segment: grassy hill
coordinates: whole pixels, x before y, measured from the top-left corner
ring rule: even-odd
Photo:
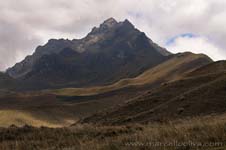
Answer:
[[[168,60],[158,65],[157,66],[146,71],[140,75],[134,78],[123,79],[113,84],[104,86],[100,86],[88,88],[68,88],[52,90],[46,90],[45,92],[54,94],[58,95],[77,96],[82,96],[95,95],[117,90],[124,88],[133,86],[152,85],[158,85],[162,83],[174,80],[176,80],[182,77],[183,75],[196,69],[213,61],[206,56],[207,55],[188,53],[187,51],[187,53],[183,53],[175,55],[175,56]]]
[[[145,94],[141,95],[142,96],[136,98],[120,107],[114,108],[109,111],[96,114],[83,120],[83,122],[95,123],[112,124],[138,123],[144,123],[152,121],[163,121],[177,118],[181,118],[193,116],[205,115],[213,113],[221,114],[221,113],[225,112],[226,103],[225,105],[226,93],[225,94],[226,85],[226,78],[225,74],[226,72],[226,68],[221,66],[225,66],[225,62],[220,61],[203,67],[188,74],[183,78],[179,80],[163,85],[156,89],[151,90]],[[211,71],[211,68],[221,68],[214,70]],[[202,74],[205,70],[206,74]],[[209,67],[210,65],[210,70],[207,71]]]

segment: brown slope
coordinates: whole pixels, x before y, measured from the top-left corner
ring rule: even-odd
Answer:
[[[129,90],[126,92],[120,91],[116,94],[112,93],[109,93],[105,95],[89,96],[83,97],[62,97],[54,95],[35,92],[36,93],[14,93],[0,92],[0,127],[5,126],[3,127],[9,126],[13,124],[20,126],[20,125],[29,124],[35,126],[65,126],[71,124],[75,122],[79,119],[85,117],[102,110],[110,108],[112,106],[116,106],[122,103],[126,100],[139,95],[142,94],[142,91],[138,92],[134,92]]]
[[[161,121],[165,120],[178,118],[187,116],[187,117],[200,115],[204,115],[214,113],[221,113],[225,112],[226,102],[225,104],[226,94],[226,74],[226,68],[220,66],[225,65],[225,62],[216,62],[210,65],[205,66],[189,74],[189,77],[184,77],[184,79],[179,80],[160,87],[158,89],[152,90],[119,108],[114,108],[110,111],[105,112],[94,115],[83,120],[83,122],[95,123],[112,124],[116,124],[133,123],[138,122],[143,123],[151,121]],[[220,68],[218,72],[214,71],[213,73],[211,70],[213,68]],[[210,66],[210,69],[208,73],[208,66]],[[203,73],[205,69],[206,74]]]
[[[204,75],[212,73],[217,73],[224,72],[226,69],[225,70],[226,66],[226,61],[224,60],[220,61],[219,61],[215,63],[211,63],[202,67],[191,72],[187,74],[188,78],[190,75],[191,77],[194,76]]]
[[[78,96],[85,96],[102,94],[108,92],[125,88],[131,87],[135,87],[147,85],[158,85],[164,82],[166,82],[179,79],[180,78],[186,74],[193,71],[198,68],[205,65],[213,61],[208,57],[206,55],[200,54],[195,54],[188,52],[184,53],[180,53],[175,55],[170,59],[158,65],[157,66],[146,71],[140,75],[134,78],[131,78],[123,79],[113,84],[105,86],[100,86],[88,88],[68,88],[53,90],[48,90],[44,92],[55,94],[57,95]]]

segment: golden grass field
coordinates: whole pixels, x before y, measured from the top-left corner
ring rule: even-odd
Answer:
[[[1,121],[0,126],[3,127],[8,127],[11,125],[24,126],[22,125],[28,124],[37,127],[45,126],[50,127],[59,127],[68,126],[72,124],[75,120],[67,120],[60,119],[62,120],[49,116],[50,119],[48,120],[43,118],[43,119],[35,117],[34,115],[28,112],[20,110],[0,110],[0,119]]]
[[[221,115],[213,115],[191,118],[160,123],[151,123],[146,125],[132,124],[124,126],[98,126],[90,124],[76,124],[73,126],[65,128],[46,128],[48,127],[35,128],[30,126],[26,126],[21,128],[16,127],[4,128],[0,128],[0,149],[8,150],[15,149],[19,150],[40,149],[49,149],[60,150],[64,149],[81,150],[132,150],[130,149],[137,150],[224,150],[226,147],[226,114]]]

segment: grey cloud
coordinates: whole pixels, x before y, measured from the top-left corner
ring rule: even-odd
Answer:
[[[6,22],[0,21],[1,26],[0,27],[0,69],[4,69],[12,65],[16,62],[21,60],[24,56],[29,54],[32,53],[32,48],[40,42],[38,38],[33,36],[30,36],[30,33],[32,33],[32,30],[30,30],[25,26],[21,26],[17,24]]]

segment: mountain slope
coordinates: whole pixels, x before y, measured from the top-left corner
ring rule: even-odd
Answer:
[[[0,89],[5,89],[5,90],[13,87],[16,86],[16,81],[12,78],[6,74],[1,72],[0,73]]]
[[[7,72],[10,76],[20,80],[33,81],[37,81],[50,84],[48,86],[53,88],[62,87],[76,87],[110,84],[124,78],[135,77],[146,70],[163,62],[169,58],[170,53],[154,43],[142,32],[138,31],[127,19],[123,22],[118,22],[112,18],[107,20],[97,28],[93,28],[91,32],[83,39],[67,40],[59,39],[61,40],[50,40],[46,45],[38,47],[33,55],[26,57],[23,61],[8,69]]]
[[[220,61],[208,65],[198,69],[190,73],[182,79],[167,84],[160,87],[156,89],[151,90],[145,94],[137,98],[136,98],[120,107],[116,108],[112,108],[112,110],[93,115],[90,117],[84,119],[83,122],[109,124],[141,123],[144,123],[152,121],[158,121],[171,120],[177,118],[190,117],[192,116],[205,115],[213,113],[221,113],[225,112],[225,103],[226,95],[225,91],[226,87],[226,77],[225,75],[226,71],[226,67],[221,67],[226,65],[226,61]],[[212,68],[218,68],[216,73]],[[201,73],[206,69],[206,74]]]
[[[101,94],[112,91],[117,90],[124,88],[133,86],[134,87],[146,85],[159,85],[162,83],[170,81],[179,79],[180,78],[187,73],[188,73],[198,68],[207,64],[211,63],[212,61],[210,58],[205,55],[201,54],[194,54],[187,52],[185,53],[180,53],[173,56],[166,61],[150,69],[149,69],[140,75],[134,78],[131,78],[123,79],[115,83],[110,85],[94,87],[86,88],[68,88],[52,90],[47,90],[46,92],[59,95],[82,96],[94,95]]]

